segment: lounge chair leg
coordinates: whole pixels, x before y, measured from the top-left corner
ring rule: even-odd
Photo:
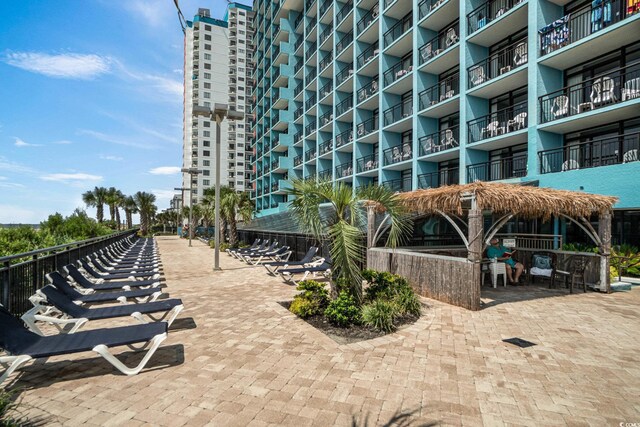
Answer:
[[[0,384],[2,384],[13,372],[26,363],[32,360],[31,356],[25,355],[20,355],[18,356],[0,356],[0,365],[6,368],[5,372],[0,376]]]
[[[151,341],[151,345],[147,353],[138,365],[132,369],[128,367],[121,362],[113,355],[109,351],[107,346],[101,344],[93,348],[93,351],[97,353],[119,370],[126,375],[136,375],[144,368],[159,346],[167,337],[166,333],[156,335]]]

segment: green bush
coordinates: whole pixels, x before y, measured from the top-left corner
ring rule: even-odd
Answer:
[[[225,243],[224,242],[220,244],[220,251],[223,252],[227,251],[231,246],[229,245],[231,244]],[[209,244],[210,248],[214,249],[215,247],[215,240],[213,239],[209,241]]]
[[[379,299],[392,300],[400,292],[411,288],[408,282],[404,277],[386,272],[378,272],[371,270],[364,270],[363,275],[368,282],[368,286],[365,290],[365,301],[373,301]]]
[[[342,327],[346,327],[352,324],[359,324],[361,320],[361,309],[357,304],[355,299],[351,294],[346,291],[342,291],[336,299],[330,302],[324,313],[328,320],[335,325]]]
[[[304,298],[300,296],[296,296],[292,302],[289,308],[292,313],[302,318],[306,318],[315,314],[318,314],[318,310],[313,301]]]
[[[389,301],[378,299],[366,305],[362,309],[362,317],[363,323],[379,331],[388,332],[395,330],[394,319],[397,314],[395,304]]]
[[[328,292],[323,284],[310,280],[299,282],[297,289],[302,292],[295,296],[293,301],[290,307],[290,311],[300,317],[304,318],[322,313],[329,303],[329,299]]]
[[[394,298],[393,301],[396,306],[398,315],[403,315],[420,316],[421,312],[421,304],[418,298],[415,294],[412,288],[408,287],[400,290],[399,291]]]

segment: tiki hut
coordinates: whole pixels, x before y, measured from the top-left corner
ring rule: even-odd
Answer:
[[[530,219],[539,218],[546,220],[553,218],[561,218],[576,224],[591,238],[599,249],[599,290],[610,292],[609,273],[609,258],[611,234],[611,211],[618,198],[572,191],[543,188],[527,185],[486,182],[477,182],[463,185],[453,185],[398,194],[409,212],[421,215],[439,215],[446,219],[460,235],[467,253],[467,258],[441,256],[407,250],[392,250],[384,248],[373,248],[378,237],[384,230],[385,221],[376,231],[371,224],[368,230],[369,249],[367,259],[369,267],[404,274],[422,295],[474,310],[480,309],[480,280],[482,255],[492,237],[514,216]],[[488,230],[484,230],[483,213],[496,213],[499,217]],[[598,231],[593,227],[589,219],[595,215],[599,218]],[[371,213],[377,206],[369,206]],[[462,231],[466,224],[467,232]]]

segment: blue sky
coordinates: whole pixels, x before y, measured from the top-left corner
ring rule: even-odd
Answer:
[[[183,36],[172,0],[49,0],[0,1],[0,223],[38,223],[54,211],[67,215],[77,207],[84,207],[80,195],[95,186],[116,187],[128,195],[143,190],[156,194],[159,209],[167,208],[174,187],[180,187],[179,169],[181,165],[182,121]],[[222,18],[226,5],[226,0],[179,0],[186,19],[192,19],[198,7],[210,8],[213,17]]]

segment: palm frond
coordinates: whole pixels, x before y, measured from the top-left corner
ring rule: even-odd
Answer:
[[[407,213],[402,203],[396,194],[385,187],[379,186],[367,186],[358,189],[358,198],[366,201],[375,205],[378,211],[383,211],[389,215],[390,226],[389,233],[386,244],[389,247],[396,247],[402,244],[412,229],[412,222]]]
[[[360,301],[362,300],[362,278],[359,266],[362,260],[362,232],[345,220],[342,219],[329,227],[328,233],[332,243],[330,250],[334,274],[339,278],[344,278],[349,283],[356,298]]]
[[[323,183],[318,183],[312,180],[303,180],[297,179],[292,181],[291,188],[287,189],[286,193],[294,198],[290,206],[291,210],[298,222],[300,227],[307,233],[312,234],[316,239],[321,240],[325,230],[323,224],[320,213],[319,205],[326,200],[324,192]]]

